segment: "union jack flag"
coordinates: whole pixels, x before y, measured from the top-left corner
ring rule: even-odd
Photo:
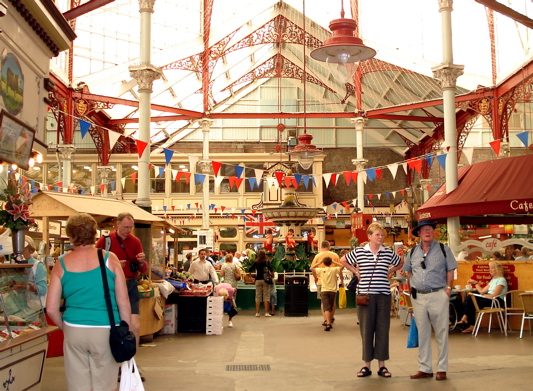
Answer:
[[[264,216],[255,216],[249,215],[251,216],[246,216],[245,229],[246,227],[246,235],[263,235],[266,233],[266,229],[276,227],[275,223],[269,221],[265,221]]]

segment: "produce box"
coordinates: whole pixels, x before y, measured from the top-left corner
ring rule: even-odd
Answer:
[[[176,334],[177,330],[177,304],[168,304],[170,305],[165,305],[165,324],[163,330],[163,334]]]

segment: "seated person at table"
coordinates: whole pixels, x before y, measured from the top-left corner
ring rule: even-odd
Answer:
[[[501,263],[496,261],[491,261],[489,264],[489,271],[492,278],[486,286],[482,287],[479,281],[471,279],[467,280],[468,284],[472,284],[483,297],[476,297],[479,308],[491,307],[492,303],[492,299],[500,295],[504,295],[508,289],[506,280],[503,276],[503,267]],[[470,295],[468,295],[464,303],[464,314],[459,324],[467,324],[470,326],[461,332],[465,333],[470,333],[473,331],[476,317],[476,311]],[[499,296],[500,306],[503,306],[503,301]]]

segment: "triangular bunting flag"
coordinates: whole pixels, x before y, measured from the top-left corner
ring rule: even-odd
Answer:
[[[367,175],[368,180],[373,181],[376,177],[376,169],[372,168],[368,169],[365,170],[365,171]]]
[[[130,175],[133,183],[136,183],[137,177],[137,172],[134,173]]]
[[[463,154],[467,160],[469,165],[472,164],[472,161],[474,149],[473,147],[466,147],[468,148],[463,148],[462,151]]]
[[[337,175],[338,174],[334,173],[332,174],[331,175],[331,182],[332,182],[335,187],[337,183]]]
[[[330,173],[325,173],[327,174],[323,174],[322,177],[324,181],[326,189],[328,187],[331,179],[332,174]]]
[[[501,139],[497,140],[495,140],[489,143],[492,148],[497,156],[499,156],[500,152],[501,144]]]
[[[436,155],[437,160],[441,166],[445,171],[446,168],[446,160],[447,154]]]
[[[378,168],[375,170],[377,178],[380,180],[382,179],[382,168]]]
[[[222,165],[222,163],[213,161],[211,162],[213,169],[214,175],[217,176],[218,176],[219,171]]]
[[[519,133],[516,135],[525,146],[528,147],[529,145],[528,137],[529,133],[529,131],[525,131],[520,133]]]
[[[275,172],[274,174],[280,188],[282,185],[282,179],[284,175],[284,173],[282,172]]]
[[[396,178],[397,168],[398,168],[398,164],[388,164],[387,167],[391,173],[394,180]]]
[[[197,184],[203,185],[206,175],[204,174],[199,174],[195,173],[194,176],[194,181],[195,185],[199,185]]]
[[[245,167],[241,166],[233,166],[235,167],[236,175],[238,179],[241,179],[241,177]]]
[[[145,150],[148,145],[148,143],[137,139],[135,141],[137,147],[138,153],[139,158],[142,158],[142,156]]]
[[[91,125],[90,123],[83,120],[79,119],[79,122],[80,130],[82,138],[84,138],[88,131]]]
[[[164,167],[157,167],[158,169],[158,175],[161,179],[163,176],[163,174],[165,170]]]
[[[165,157],[166,165],[169,165],[173,156],[174,152],[174,151],[169,149],[163,148],[164,153]]]
[[[416,170],[419,174],[421,173],[422,161],[423,160],[416,158],[418,159],[410,159],[406,161],[406,162],[411,169]]]
[[[429,167],[431,167],[433,162],[433,157],[435,156],[431,153],[429,153],[424,156],[427,162]]]
[[[344,179],[345,177],[346,185],[348,185],[348,187],[351,183],[351,171],[344,171],[343,173]]]

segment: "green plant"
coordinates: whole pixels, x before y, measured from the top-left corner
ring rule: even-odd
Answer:
[[[12,230],[22,230],[37,226],[34,219],[30,219],[30,212],[29,208],[32,203],[29,187],[29,183],[21,181],[17,181],[13,175],[10,176],[3,192],[0,196],[0,201],[4,201],[3,208],[0,212],[0,224]]]
[[[255,261],[251,259],[253,258],[245,258],[241,263],[243,270],[247,273],[249,273],[249,270],[252,265],[254,262]]]

